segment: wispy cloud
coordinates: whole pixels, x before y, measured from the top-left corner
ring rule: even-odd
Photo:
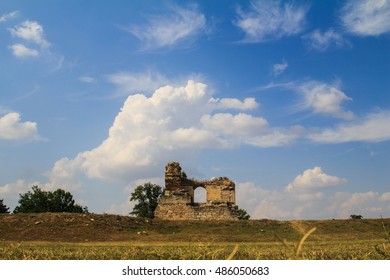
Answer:
[[[39,22],[26,20],[13,28],[9,28],[10,33],[11,31],[12,36],[17,37],[36,44],[43,48],[47,48],[50,47],[50,43],[46,40],[44,36],[44,32],[43,27],[38,23]]]
[[[341,34],[337,32],[332,29],[330,29],[325,32],[321,32],[322,31],[318,30],[318,29],[301,37],[305,40],[305,42],[308,48],[316,51],[323,52],[327,50],[332,47],[339,48],[341,48],[345,46],[350,46],[350,45],[349,41],[344,38]]]
[[[120,72],[113,74],[107,75],[108,81],[118,87],[118,95],[128,95],[133,93],[142,92],[153,92],[158,88],[172,83],[168,78],[157,71],[148,70],[144,72]]]
[[[96,81],[96,79],[92,77],[88,76],[81,76],[83,77],[79,77],[79,80],[85,83],[95,83]]]
[[[281,62],[283,63],[278,63],[273,65],[272,70],[272,72],[273,76],[277,76],[281,74],[287,69],[288,65],[289,64],[285,61]]]
[[[346,120],[352,120],[356,117],[353,112],[344,110],[341,105],[345,101],[353,100],[339,89],[336,85],[315,81],[311,81],[300,84],[295,89],[303,95],[303,101],[300,105],[303,109],[308,108],[312,109],[314,113],[317,113],[334,117]]]
[[[366,142],[373,142],[390,141],[390,130],[389,126],[390,120],[390,111],[382,111],[370,114],[365,117],[354,122],[341,124],[336,127],[313,132],[307,137],[312,141],[320,143],[340,143],[357,141]]]
[[[13,55],[17,57],[38,57],[39,55],[39,54],[38,50],[29,48],[25,46],[22,44],[14,44],[8,47],[12,50]]]
[[[6,14],[1,15],[0,18],[0,23],[8,21],[17,17],[19,13],[18,11],[14,11]]]
[[[238,19],[234,21],[235,25],[241,29],[245,34],[244,42],[261,42],[272,39],[277,39],[283,37],[295,35],[300,33],[304,30],[306,13],[308,9],[306,6],[299,6],[289,3],[278,1],[267,1],[260,0],[256,1],[251,1],[249,10],[244,11],[241,7],[237,9]]]
[[[356,35],[363,36],[376,36],[390,32],[390,0],[351,0],[346,3],[342,9],[340,18],[344,27],[346,31]]]
[[[148,16],[146,25],[135,25],[128,28],[128,31],[138,38],[143,43],[143,50],[147,51],[165,48],[171,48],[179,46],[188,46],[203,33],[206,32],[206,17],[200,12],[196,6],[184,8],[175,5],[170,7],[169,13],[162,15],[158,15]]]

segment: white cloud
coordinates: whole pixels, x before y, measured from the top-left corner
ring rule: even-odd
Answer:
[[[178,6],[172,6],[169,14],[167,14],[156,16],[149,16],[147,25],[141,26],[132,26],[127,30],[130,32],[140,40],[144,45],[144,50],[153,50],[168,47],[174,47],[180,45],[185,45],[199,37],[202,33],[206,31],[206,19],[204,15],[198,11],[197,7],[195,6],[187,8],[182,8]]]
[[[284,62],[278,64],[274,64],[272,70],[272,74],[275,76],[277,76],[281,74],[287,69],[288,65],[288,63],[284,61]]]
[[[307,45],[309,49],[312,49],[321,52],[323,52],[333,46],[337,48],[342,48],[342,47],[350,45],[350,43],[345,39],[343,37],[340,33],[337,32],[332,29],[330,29],[327,31],[322,33],[321,31],[317,29],[317,30],[305,35],[302,37],[306,42]]]
[[[263,133],[264,129],[268,128],[267,127],[268,123],[264,118],[259,117],[255,117],[247,114],[241,113],[234,115],[227,113],[220,113],[213,115],[204,115],[201,120],[202,123],[205,128],[211,131],[215,131],[224,135],[243,136],[255,136]]]
[[[355,141],[372,142],[377,142],[386,141],[390,140],[390,129],[389,125],[390,121],[390,111],[382,111],[370,114],[363,118],[355,122],[338,125],[336,128],[330,129],[326,129],[319,131],[312,132],[308,137],[311,140],[315,142],[326,143],[339,143]]]
[[[250,182],[236,184],[237,205],[247,211],[253,219],[262,219],[266,218],[271,219],[285,220],[298,219],[322,219],[339,218],[346,219],[352,214],[360,214],[368,218],[379,218],[381,215],[386,216],[390,216],[390,205],[387,200],[390,193],[381,193],[370,191],[363,193],[337,192],[327,194],[320,192],[318,188],[312,189],[303,188],[298,191],[289,191],[282,189],[269,190],[256,185]]]
[[[19,12],[18,11],[14,11],[7,14],[4,14],[0,16],[0,23],[8,21],[17,17]]]
[[[278,146],[288,144],[296,138],[297,133],[295,128],[283,129],[269,127],[265,119],[242,113],[233,114],[227,113],[214,113],[224,108],[239,107],[243,109],[251,108],[257,103],[252,99],[247,99],[243,101],[235,100],[213,99],[206,85],[202,83],[197,83],[191,80],[184,86],[177,87],[169,86],[160,87],[149,97],[142,94],[135,94],[128,97],[109,130],[108,136],[100,145],[93,149],[79,153],[74,159],[64,158],[56,162],[49,177],[58,182],[69,179],[73,182],[83,174],[90,178],[112,181],[128,182],[128,180],[145,176],[157,176],[167,161],[184,159],[205,148],[232,148],[242,144],[263,147]]]
[[[16,181],[16,182],[3,185],[4,186],[0,186],[0,195],[3,196],[16,196],[20,193],[24,193],[25,192],[35,184],[27,184],[27,182],[23,180],[20,179]]]
[[[207,130],[200,129],[192,127],[188,128],[179,128],[172,132],[169,136],[172,142],[172,144],[178,147],[189,147],[187,148],[195,147],[202,148],[200,147],[217,148],[225,148],[229,146],[227,142],[219,138],[211,132]]]
[[[108,81],[114,84],[118,87],[118,94],[123,95],[128,95],[132,93],[141,92],[154,92],[158,88],[164,85],[172,84],[167,77],[157,72],[153,71],[149,71],[142,73],[124,72],[120,72],[113,74],[107,76]]]
[[[341,20],[343,24],[345,29],[349,32],[361,36],[376,36],[390,32],[390,0],[354,0],[352,1],[348,1],[344,6],[341,12]]]
[[[290,128],[268,128],[264,133],[244,140],[245,143],[255,146],[263,148],[276,147],[284,146],[288,145],[292,143],[300,137],[304,131],[304,128],[301,126],[293,126]]]
[[[307,10],[307,7],[301,6],[297,6],[293,4],[279,1],[251,1],[249,11],[243,11],[241,8],[237,9],[238,19],[234,22],[245,34],[244,42],[260,42],[275,38],[279,38],[298,34],[303,31],[305,24],[305,18]]]
[[[329,84],[315,81],[310,81],[300,85],[297,89],[303,94],[304,100],[302,106],[304,108],[311,108],[314,112],[346,120],[351,120],[355,118],[353,112],[344,110],[341,106],[342,102],[351,100],[351,98],[349,97],[334,85]]]
[[[319,189],[329,187],[333,187],[338,186],[347,182],[347,180],[339,177],[326,174],[322,171],[321,167],[313,167],[315,168],[305,170],[304,172],[296,177],[292,183],[289,183],[286,189],[289,191],[298,190],[303,190],[307,191]]]
[[[386,192],[388,193],[384,193],[380,196],[379,200],[385,202],[390,202],[390,192]]]
[[[210,138],[202,131],[197,131],[195,127],[201,116],[210,110],[207,106],[209,98],[206,92],[206,85],[189,81],[186,86],[175,88],[170,86],[162,87],[155,91],[153,95],[149,98],[141,94],[130,95],[125,102],[120,112],[116,117],[107,137],[99,146],[89,151],[81,152],[73,159],[63,159],[56,163],[58,168],[52,170],[53,176],[60,173],[64,170],[66,177],[72,177],[75,172],[81,172],[92,178],[125,181],[134,177],[138,177],[148,173],[152,170],[158,171],[170,157],[174,157],[177,150],[184,149],[188,146],[192,149],[205,146],[214,146],[214,140]]]
[[[255,99],[256,98],[245,98],[244,101],[234,98],[229,98],[215,99],[213,98],[209,101],[216,104],[218,108],[225,109],[231,109],[246,110],[250,110],[258,108],[259,105]]]
[[[339,192],[335,194],[333,198],[333,202],[330,208],[333,208],[337,216],[342,217],[348,217],[352,214],[359,214],[364,216],[362,217],[374,217],[378,218],[382,215],[388,216],[390,211],[390,205],[387,201],[383,201],[381,197],[386,196],[386,193],[381,194],[377,192],[370,191],[363,193],[349,193]]]
[[[9,28],[10,33],[11,31],[12,36],[17,37],[36,44],[43,48],[47,48],[51,45],[50,44],[44,37],[44,32],[43,27],[38,23],[39,22],[26,20],[14,28]]]
[[[12,112],[0,117],[0,139],[16,140],[23,139],[33,139],[38,137],[37,128],[37,124],[34,122],[21,122],[21,114],[14,112]]]
[[[96,79],[92,77],[88,76],[83,76],[79,78],[79,80],[85,83],[95,83],[96,81]]]
[[[39,56],[39,52],[37,50],[33,49],[27,47],[22,44],[15,44],[8,47],[12,50],[14,56],[19,57],[35,57]]]

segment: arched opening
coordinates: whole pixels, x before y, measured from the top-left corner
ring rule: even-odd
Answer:
[[[206,203],[207,199],[207,194],[206,190],[203,186],[199,186],[195,188],[194,193],[194,203]]]

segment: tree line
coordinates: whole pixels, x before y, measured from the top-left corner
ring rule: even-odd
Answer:
[[[18,203],[13,212],[14,214],[21,213],[32,213],[55,212],[86,213],[88,213],[88,207],[76,204],[72,194],[62,189],[58,189],[54,191],[44,191],[37,186],[33,186],[31,191],[19,195],[20,197]],[[130,201],[135,201],[136,203],[132,210],[129,214],[133,216],[153,219],[155,210],[157,206],[158,201],[162,194],[162,187],[158,185],[149,182],[142,185],[137,186],[130,196]],[[3,203],[3,199],[0,199],[0,213],[5,214],[10,214],[9,208]],[[243,209],[239,209],[239,219],[246,220],[250,218],[249,214]]]
[[[75,203],[75,201],[72,194],[62,189],[58,189],[54,191],[45,191],[41,189],[37,186],[33,186],[31,191],[19,195],[20,197],[18,203],[13,212],[14,214],[21,213],[32,213],[55,212],[85,213],[88,213],[88,208]],[[10,214],[9,208],[3,203],[3,199],[0,199],[0,213],[6,214]]]

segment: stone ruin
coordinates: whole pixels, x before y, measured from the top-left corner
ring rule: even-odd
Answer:
[[[183,174],[179,163],[175,162],[169,162],[166,167],[165,174],[165,188],[162,195],[159,200],[158,205],[155,211],[155,218],[169,220],[238,220],[238,207],[235,203],[235,183],[227,178],[223,177],[216,178],[209,180],[200,181],[186,178]],[[194,197],[195,189],[203,187],[206,191],[206,203],[194,203]]]

